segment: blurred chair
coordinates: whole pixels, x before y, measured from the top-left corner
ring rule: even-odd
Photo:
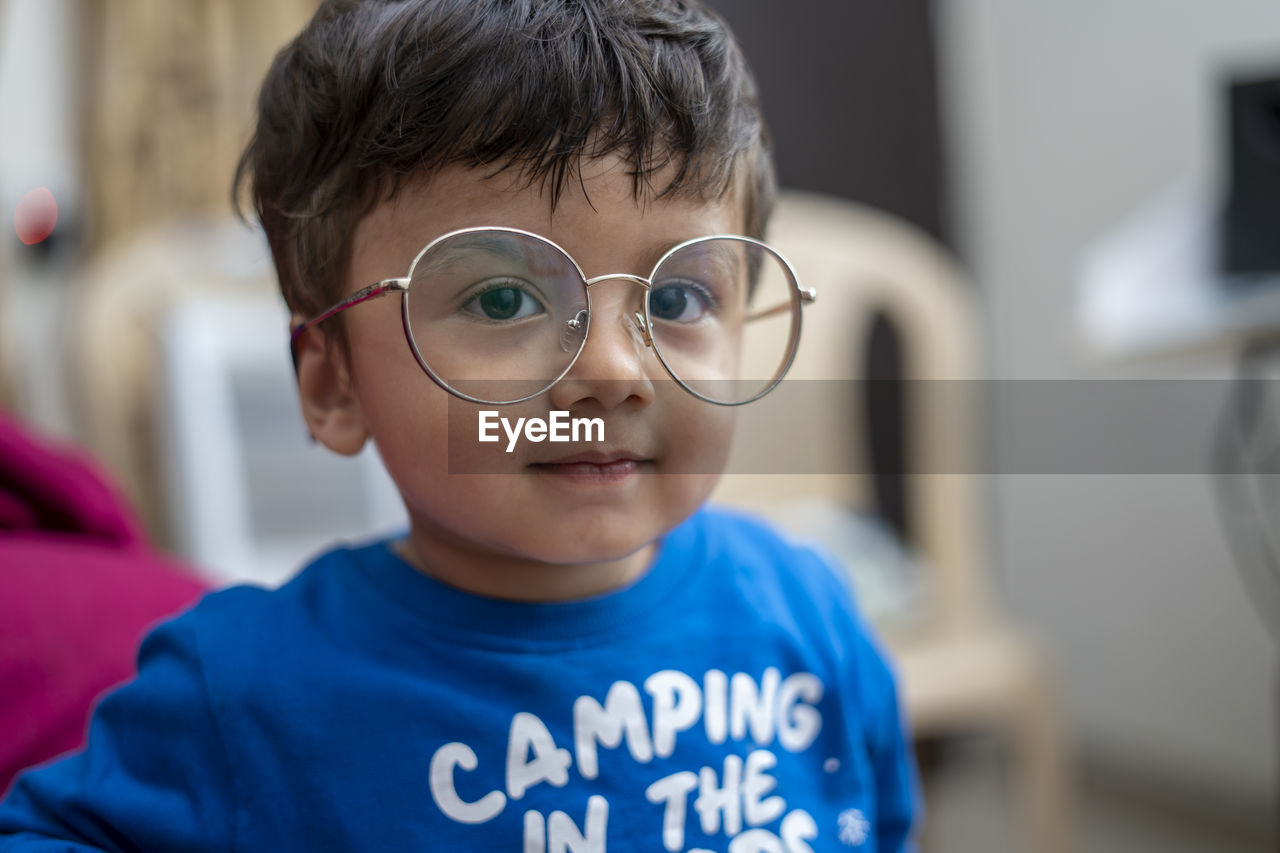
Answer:
[[[287,350],[288,316],[277,291],[267,246],[261,233],[231,220],[189,220],[182,225],[153,229],[103,248],[85,270],[74,320],[78,413],[85,440],[112,471],[141,513],[152,537],[196,564],[214,582],[278,583],[298,569],[308,557],[337,538],[356,537],[403,523],[404,509],[371,447],[354,459],[341,458],[310,442],[300,412]]]
[[[230,220],[190,219],[176,225],[148,228],[107,244],[92,254],[74,288],[71,351],[73,408],[80,437],[112,473],[148,529],[152,540],[166,547],[178,546],[166,503],[160,470],[162,446],[158,423],[158,391],[163,385],[164,366],[160,358],[165,320],[174,307],[199,295],[220,294],[226,298],[255,297],[268,301],[274,294],[273,270],[264,238],[255,232]]]
[[[147,227],[195,215],[220,215],[227,207],[228,181],[253,126],[255,95],[273,55],[304,26],[320,0],[186,0],[176,3],[153,0],[115,0],[109,3],[89,3],[78,9],[84,32],[82,124],[89,249],[104,247]]]
[[[975,416],[980,390],[975,371],[976,347],[972,301],[953,263],[934,241],[896,219],[850,202],[793,192],[782,196],[768,238],[795,266],[804,286],[818,290],[817,303],[805,309],[801,347],[787,382],[756,411],[743,413],[729,471],[714,498],[772,516],[785,527],[816,505],[831,504],[872,513],[884,507],[927,573],[928,594],[911,617],[876,620],[899,670],[906,709],[917,740],[991,729],[1012,743],[1022,821],[1034,853],[1059,853],[1069,848],[1069,784],[1049,667],[1034,644],[999,618],[988,593],[975,474],[981,473]],[[901,403],[901,458],[886,465],[867,451],[893,447],[883,433],[884,413],[868,410],[868,400]],[[876,365],[874,339],[886,327],[901,341],[901,376],[895,380]],[[778,436],[788,436],[787,452],[803,455],[773,462],[760,474],[760,457],[778,453]]]

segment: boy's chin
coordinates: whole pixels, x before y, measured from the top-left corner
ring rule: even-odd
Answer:
[[[503,600],[531,602],[565,602],[603,595],[626,587],[644,575],[657,553],[656,540],[633,537],[624,538],[602,537],[548,539],[543,537],[483,544],[466,554],[457,554],[443,565],[433,560],[429,567],[417,558],[416,549],[409,545],[401,554],[420,570],[440,581],[473,594]]]
[[[635,559],[652,550],[670,530],[665,524],[661,529],[650,531],[632,529],[611,531],[597,527],[584,529],[572,528],[557,532],[548,530],[542,535],[513,544],[508,555],[528,562],[553,567],[584,567],[622,562]]]

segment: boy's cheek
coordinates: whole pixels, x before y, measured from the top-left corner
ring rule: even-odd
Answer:
[[[663,473],[685,475],[695,474],[716,477],[722,474],[726,466],[737,422],[737,408],[712,405],[686,394],[688,401],[680,408],[678,416],[668,419],[663,439],[665,455]]]
[[[360,399],[369,433],[388,473],[403,493],[415,479],[447,471],[447,453],[450,443],[448,413],[444,398],[448,396],[433,385],[428,378],[420,374],[410,377],[415,381],[387,383],[374,395],[366,385]]]

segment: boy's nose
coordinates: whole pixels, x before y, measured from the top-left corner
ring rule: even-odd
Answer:
[[[551,389],[552,403],[558,409],[567,410],[592,398],[605,409],[612,409],[632,398],[641,403],[649,403],[655,391],[650,376],[653,366],[658,364],[657,357],[646,339],[643,328],[643,287],[631,281],[619,280],[594,285],[591,292],[591,320],[584,347],[567,375]]]

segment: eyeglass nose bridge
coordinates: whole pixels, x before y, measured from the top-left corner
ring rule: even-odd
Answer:
[[[604,281],[618,279],[638,284],[647,292],[652,289],[652,282],[648,279],[637,275],[622,273],[612,273],[586,279],[584,284],[587,289]],[[652,336],[652,325],[647,318],[647,299],[646,301],[645,313],[635,311],[632,318],[637,331],[641,336],[646,346],[651,349],[655,347]],[[576,317],[567,322],[570,328],[576,329],[580,327],[581,321]]]

